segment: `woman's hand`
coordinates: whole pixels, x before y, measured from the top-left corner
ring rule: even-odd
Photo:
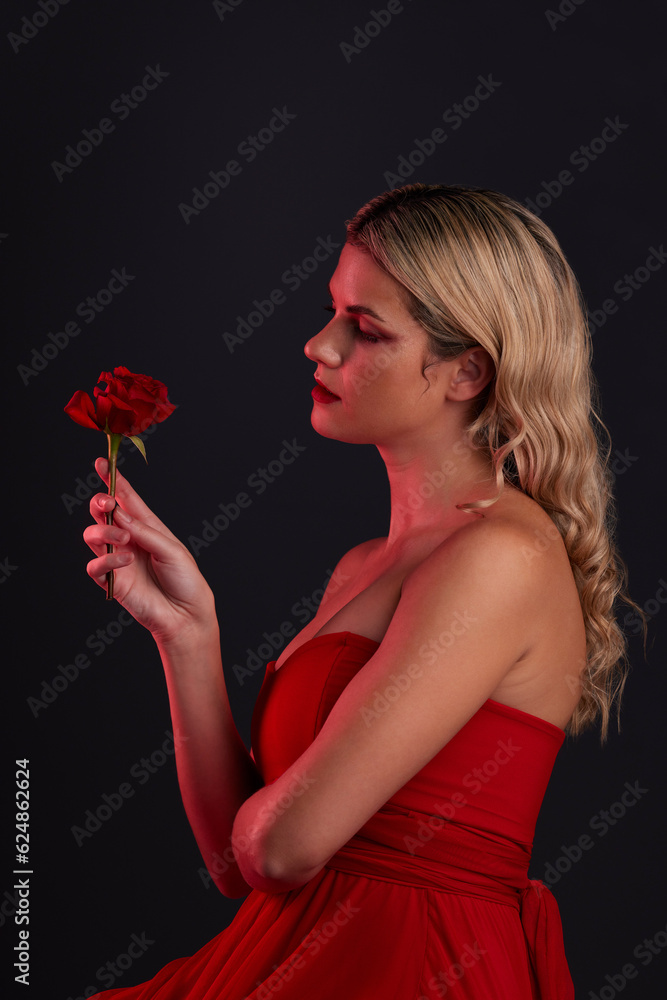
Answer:
[[[86,543],[97,556],[87,564],[87,573],[101,587],[106,589],[106,573],[115,570],[114,597],[136,620],[150,631],[159,644],[168,643],[193,630],[209,629],[216,624],[213,595],[190,552],[150,510],[122,475],[118,472],[116,486],[116,506],[113,526],[107,526],[105,514],[114,508],[114,499],[104,494],[95,494],[90,503],[90,512],[97,524],[85,529],[83,537]],[[96,470],[103,480],[108,483],[108,462],[104,459],[97,459]],[[106,543],[114,544],[114,553],[106,553]]]

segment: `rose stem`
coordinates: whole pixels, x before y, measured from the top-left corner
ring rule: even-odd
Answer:
[[[116,477],[117,459],[118,449],[123,435],[107,433],[108,443],[109,483],[109,490],[108,495],[115,498],[116,488]],[[107,589],[106,600],[112,600],[114,596],[114,570],[109,570],[106,575]],[[115,507],[108,511],[105,516],[107,525],[113,525]],[[107,544],[107,553],[113,553],[114,549],[113,544]]]

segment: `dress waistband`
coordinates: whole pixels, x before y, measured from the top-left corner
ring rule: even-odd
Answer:
[[[379,812],[327,862],[326,867],[333,870],[408,886],[473,897],[513,907],[519,912],[530,960],[535,996],[541,1000],[574,1000],[574,990],[565,955],[561,920],[557,902],[549,888],[540,881],[527,877],[531,845],[521,845],[487,833],[440,819],[436,817],[419,817],[415,814],[386,809]]]

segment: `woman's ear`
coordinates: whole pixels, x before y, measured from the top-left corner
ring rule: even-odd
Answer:
[[[489,353],[483,347],[477,346],[467,350],[453,362],[453,372],[446,398],[455,401],[463,401],[475,398],[489,383],[495,375],[495,365]]]

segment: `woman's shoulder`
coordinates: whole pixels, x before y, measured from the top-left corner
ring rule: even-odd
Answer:
[[[346,552],[338,561],[334,574],[339,571],[354,573],[360,569],[369,557],[380,550],[386,541],[386,537],[378,537],[360,543],[354,546]]]
[[[490,507],[480,509],[479,513],[471,513],[452,530],[448,532],[414,568],[410,576],[432,585],[449,577],[452,570],[459,571],[465,567],[469,573],[476,572],[506,580],[509,573],[524,589],[542,585],[554,585],[554,573],[562,572],[563,585],[568,586],[574,582],[564,541],[556,525],[547,512],[540,504],[516,488],[506,488],[498,501]]]
[[[346,584],[351,583],[359,576],[362,568],[372,554],[378,551],[386,540],[385,538],[375,538],[355,545],[341,556],[329,578],[321,603],[323,605],[334,596],[344,589]]]
[[[512,541],[521,547],[527,545],[532,546],[544,551],[548,548],[553,548],[552,543],[560,542],[564,545],[560,531],[546,510],[535,500],[516,487],[506,486],[498,501],[489,507],[480,509],[479,515],[471,512],[469,521],[462,524],[459,531],[452,533],[451,538],[458,536],[457,541],[461,544],[486,544],[493,538],[497,538],[500,544],[512,545]]]
[[[521,653],[491,695],[492,699],[538,716],[564,729],[580,697],[579,673],[586,656],[586,634],[578,590],[564,541],[548,513],[532,499],[524,495],[512,498],[492,513],[493,508],[484,509],[485,517],[476,517],[443,540],[403,581],[402,598],[410,608],[433,606],[451,609],[471,609],[479,636],[487,635],[489,658],[494,655],[496,637],[520,637]]]

